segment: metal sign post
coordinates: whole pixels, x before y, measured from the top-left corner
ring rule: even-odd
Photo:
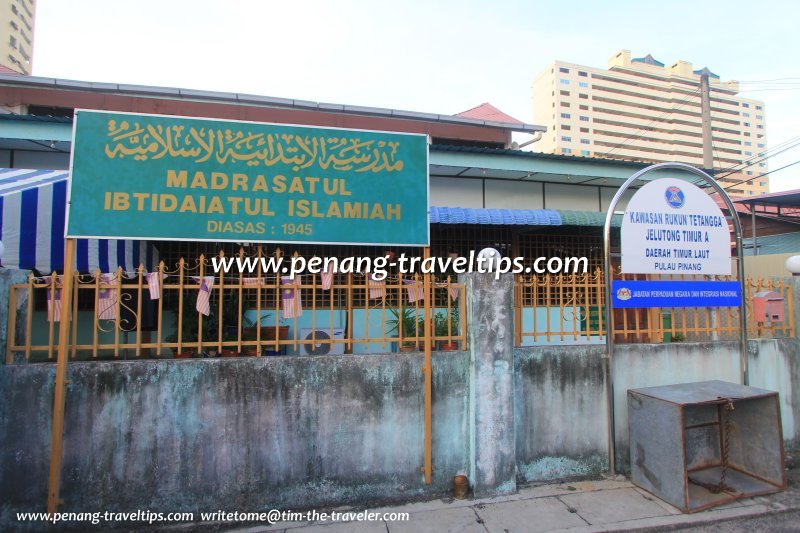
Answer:
[[[649,172],[661,170],[678,170],[687,172],[701,178],[719,194],[729,211],[733,222],[737,255],[737,274],[742,297],[745,293],[742,236],[742,228],[735,207],[725,191],[710,175],[688,164],[668,162],[653,165],[639,171],[626,180],[614,196],[608,208],[604,226],[604,260],[606,343],[607,348],[604,360],[604,382],[606,393],[608,437],[608,453],[609,471],[612,476],[616,473],[613,374],[612,369],[614,349],[612,297],[611,245],[610,234],[611,222],[618,203],[631,184],[640,179]],[[745,311],[743,307],[739,312],[740,330],[740,360],[741,380],[743,385],[749,385],[749,374],[747,356],[747,335]]]
[[[72,317],[73,277],[75,261],[75,239],[66,239],[65,247],[63,277],[61,300],[62,308],[59,326],[57,360],[54,393],[54,402],[52,428],[52,442],[48,489],[47,512],[51,514],[57,511],[60,500],[59,496],[63,450],[62,448],[66,391],[67,379],[66,381],[69,343],[69,335]]]

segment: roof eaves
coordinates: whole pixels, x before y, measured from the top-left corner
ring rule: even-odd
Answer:
[[[544,132],[547,128],[543,126],[522,123],[518,124],[478,120],[455,116],[371,107],[323,103],[301,100],[294,100],[243,94],[125,84],[116,84],[19,75],[0,74],[0,85],[39,88],[73,89],[96,92],[118,91],[130,95],[139,95],[169,97],[179,99],[209,100],[233,103],[247,103],[255,105],[313,110],[323,110],[381,117],[404,118],[454,124],[483,126],[518,132]]]

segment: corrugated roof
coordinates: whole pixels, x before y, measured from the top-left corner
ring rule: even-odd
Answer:
[[[573,210],[557,210],[562,220],[562,225],[580,226],[603,227],[605,224],[606,212],[579,211]],[[612,227],[619,227],[622,219],[622,215],[617,215],[612,218]]]
[[[129,96],[183,99],[220,102],[231,104],[247,105],[330,112],[425,121],[452,124],[484,126],[512,131],[527,132],[547,131],[545,126],[514,122],[502,122],[493,120],[392,109],[327,103],[256,95],[164,87],[81,81],[33,76],[24,76],[0,73],[0,86],[27,87],[102,93],[122,93]]]
[[[448,152],[456,152],[482,154],[497,155],[506,155],[530,158],[549,159],[576,162],[589,162],[593,164],[598,164],[621,165],[634,167],[642,169],[650,165],[650,163],[638,162],[632,160],[578,156],[545,153],[521,150],[481,147],[454,145],[432,144],[429,151]]]
[[[438,224],[464,224],[497,225],[550,226],[579,226],[604,227],[606,213],[598,212],[542,209],[500,209],[447,207],[431,206],[430,211],[430,222]],[[618,227],[621,221],[621,216],[615,216],[611,226]]]

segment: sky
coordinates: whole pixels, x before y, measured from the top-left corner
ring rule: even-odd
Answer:
[[[681,59],[709,68],[724,80],[742,80],[743,96],[765,101],[768,149],[800,135],[800,39],[797,32],[800,2],[765,0],[759,2],[678,0],[668,2],[620,1],[457,1],[305,0],[301,1],[239,0],[37,0],[33,72],[36,76],[234,92],[324,102],[451,114],[488,102],[524,122],[533,123],[532,80],[555,59],[601,68],[623,47],[639,58],[649,53],[667,65]],[[772,191],[800,189],[799,164],[770,175]],[[800,159],[800,145],[767,160],[771,171]]]

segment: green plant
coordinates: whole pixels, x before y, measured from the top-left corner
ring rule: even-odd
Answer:
[[[196,310],[196,291],[185,290],[183,297],[183,310],[181,324],[179,325],[181,333],[181,341],[184,343],[196,343],[198,339],[199,323],[199,314]],[[203,339],[204,343],[213,340],[217,340],[219,322],[213,306],[209,315],[203,317],[202,330]],[[178,338],[178,332],[177,329],[165,338],[165,342],[177,342]],[[175,312],[177,322],[177,309]]]
[[[677,332],[678,333],[673,333],[671,337],[671,342],[684,342],[686,339],[683,333]]]
[[[448,315],[444,312],[437,312],[434,318],[434,325],[435,335],[438,337],[445,337],[449,335],[458,335],[460,326],[460,316],[458,308],[451,308],[449,311],[449,326],[448,323]]]
[[[418,316],[413,308],[404,308],[401,313],[395,309],[389,310],[394,318],[387,321],[387,323],[390,327],[387,333],[399,337],[402,329],[402,337],[405,339],[416,337],[418,331],[424,331],[424,317]]]

